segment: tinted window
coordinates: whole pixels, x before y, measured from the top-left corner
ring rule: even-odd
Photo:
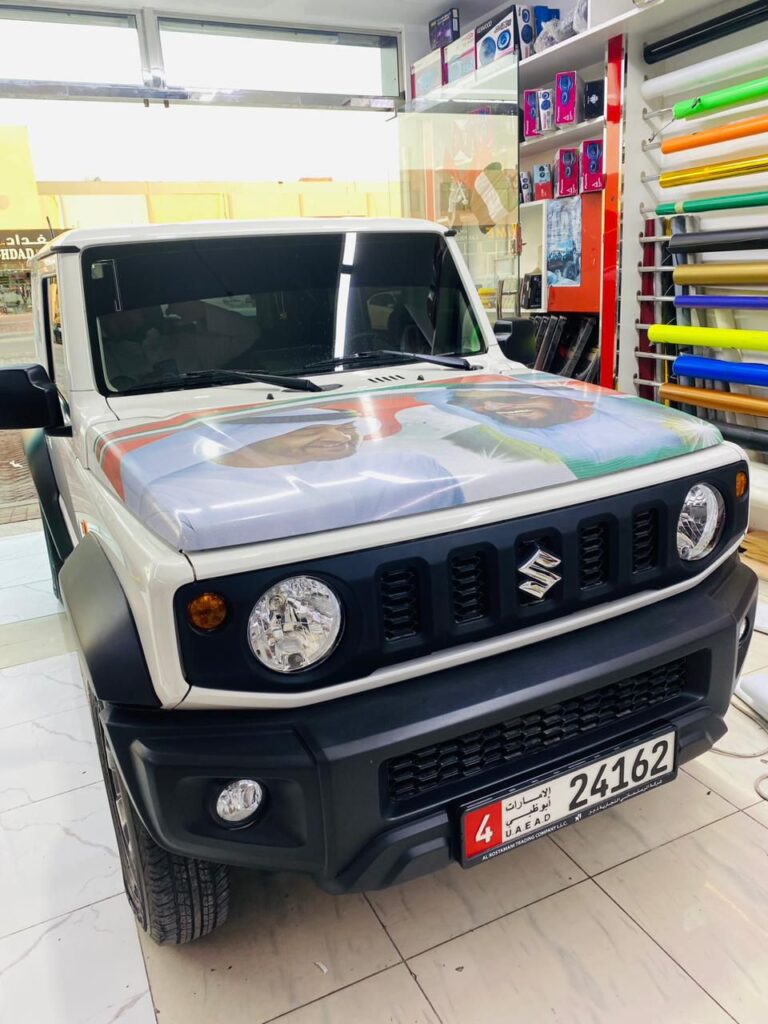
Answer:
[[[454,263],[442,237],[436,233],[313,234],[126,246],[87,250],[84,266],[86,296],[94,356],[105,390],[115,392],[177,380],[185,373],[221,368],[299,375],[332,358],[362,352],[394,350],[419,354],[476,353],[484,350],[483,339]]]

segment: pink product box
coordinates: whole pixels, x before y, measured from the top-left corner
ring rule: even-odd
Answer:
[[[586,140],[581,143],[581,192],[587,192],[601,191],[605,189],[605,178],[603,156],[603,139],[598,140]]]
[[[421,97],[444,84],[443,73],[443,63],[441,50],[431,52],[425,57],[413,63],[411,67],[411,89],[413,98]]]
[[[555,196],[558,198],[579,195],[579,154],[577,148],[563,147],[557,150],[555,161]]]
[[[448,84],[476,71],[475,35],[474,30],[470,30],[448,45],[443,50],[444,79]]]
[[[584,94],[583,85],[579,75],[575,71],[557,72],[555,84],[555,126],[564,126],[576,123],[583,119],[583,98]]]
[[[536,137],[540,135],[538,111],[538,91],[535,89],[526,89],[523,95],[523,131],[525,139]]]
[[[515,6],[513,5],[498,13],[476,28],[475,33],[475,40],[478,68],[487,65],[505,56],[513,54],[517,51]]]
[[[552,168],[547,162],[543,164],[538,164],[533,166],[533,194],[535,200],[553,198]]]

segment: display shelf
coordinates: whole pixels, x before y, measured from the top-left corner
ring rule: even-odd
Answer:
[[[566,144],[581,141],[589,138],[597,132],[602,135],[605,123],[605,117],[601,116],[566,127],[557,129],[544,135],[532,138],[521,143],[519,149],[521,158],[530,156],[558,148],[562,144]]]
[[[519,90],[544,86],[553,79],[556,72],[566,69],[580,69],[604,60],[606,44],[611,37],[623,34],[648,40],[661,35],[668,29],[677,31],[702,21],[709,12],[717,13],[716,9],[724,7],[722,0],[699,0],[690,15],[681,11],[679,0],[656,0],[656,2],[623,13],[564,41],[542,52],[521,60],[519,64]]]

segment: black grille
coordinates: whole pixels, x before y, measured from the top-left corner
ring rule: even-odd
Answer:
[[[415,636],[420,632],[419,578],[414,568],[387,569],[382,573],[380,581],[380,593],[382,612],[384,637],[389,641]]]
[[[579,532],[579,554],[580,586],[582,590],[590,589],[607,583],[609,579],[610,565],[609,529],[606,521],[582,527]]]
[[[469,553],[452,556],[450,560],[450,572],[453,618],[457,624],[484,618],[489,612],[489,586],[487,556],[482,550]]]
[[[633,521],[632,557],[633,563],[633,572],[640,572],[644,570],[654,568],[658,565],[659,549],[659,514],[657,509],[648,509],[634,513]]]
[[[683,693],[687,660],[683,658],[561,703],[423,748],[385,763],[388,800],[397,803],[417,797],[448,784],[469,778],[552,748],[565,741],[663,704]]]

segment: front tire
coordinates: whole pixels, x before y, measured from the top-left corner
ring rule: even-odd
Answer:
[[[100,717],[101,704],[86,683],[100,760],[117,842],[126,893],[139,925],[158,944],[186,944],[212,932],[226,921],[229,905],[229,879],[227,866],[169,853],[155,842],[138,817],[123,783],[107,743]]]

